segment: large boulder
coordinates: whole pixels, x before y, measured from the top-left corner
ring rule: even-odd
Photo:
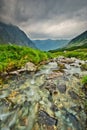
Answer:
[[[27,62],[29,63],[26,63],[24,68],[25,68],[26,71],[36,71],[36,66],[31,62]]]

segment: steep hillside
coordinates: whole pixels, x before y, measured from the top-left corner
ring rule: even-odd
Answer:
[[[7,24],[0,22],[0,44],[9,44],[7,43],[11,44],[15,44],[19,45],[32,47],[35,48],[35,47],[34,43],[30,40],[24,32],[16,26],[9,24]]]
[[[49,39],[45,40],[33,40],[33,41],[38,49],[45,51],[54,50],[60,48],[61,48],[67,45],[69,41],[67,40],[54,40]]]
[[[87,47],[87,31],[84,32],[78,36],[73,39],[69,42],[67,47],[69,48],[72,47],[79,47],[77,46],[82,47]]]

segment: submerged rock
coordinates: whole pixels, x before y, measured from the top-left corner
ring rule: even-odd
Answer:
[[[53,79],[58,77],[63,76],[63,73],[59,72],[53,72],[47,76],[47,79]]]
[[[56,105],[52,104],[51,109],[54,113],[55,112],[59,110],[58,109]]]
[[[71,97],[73,99],[79,99],[79,97],[73,90],[69,90],[68,93]]]
[[[65,116],[67,121],[71,123],[73,127],[77,130],[84,130],[81,125],[81,121],[80,123],[79,121],[76,117],[76,116],[71,113],[70,114],[67,110],[66,113],[66,115]]]
[[[60,92],[61,93],[65,93],[66,91],[66,84],[58,84],[57,87]]]
[[[60,62],[58,62],[58,64],[59,70],[66,69],[65,64]]]
[[[40,111],[38,115],[38,122],[41,124],[51,126],[55,125],[56,126],[58,122],[58,120],[52,117],[50,117],[50,115],[44,111]]]

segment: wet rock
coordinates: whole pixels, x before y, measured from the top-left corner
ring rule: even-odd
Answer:
[[[65,63],[58,62],[58,64],[59,70],[66,69],[65,64]]]
[[[61,79],[65,81],[69,81],[69,79],[66,74],[62,76]]]
[[[66,109],[66,115],[65,116],[67,121],[71,123],[72,123],[73,127],[77,130],[84,130],[81,125],[81,121],[80,123],[79,121],[75,116],[75,114],[74,116],[71,112],[70,114]]]
[[[60,92],[61,93],[65,93],[66,91],[66,84],[58,84],[57,87]]]
[[[81,66],[80,65],[79,63],[73,63],[69,66],[73,66],[77,68]]]
[[[54,113],[55,112],[59,110],[58,109],[56,105],[52,104],[51,109]]]
[[[25,101],[24,104],[25,107],[27,107],[31,105],[31,102],[29,101]]]
[[[78,78],[80,78],[80,77],[79,73],[75,73],[72,75]]]
[[[40,111],[38,116],[38,120],[39,124],[41,124],[49,126],[57,125],[58,121],[58,120],[52,117],[50,117],[50,115],[44,111]]]
[[[11,75],[19,75],[19,72],[17,71],[13,71],[8,73]]]
[[[81,106],[72,106],[70,109],[77,112],[78,113],[82,110]]]
[[[80,64],[85,64],[86,62],[82,60],[78,59],[77,60],[76,58],[75,63]]]
[[[32,62],[28,62],[28,64],[27,62],[24,68],[28,71],[36,71],[36,67]]]
[[[46,79],[53,79],[59,77],[63,75],[63,73],[59,72],[54,72],[50,74],[49,74]]]
[[[59,60],[63,63],[70,64],[74,62],[74,60],[70,58],[62,58]]]
[[[52,93],[55,89],[56,91],[56,86],[53,82],[49,81],[46,83],[45,89],[46,89]]]
[[[52,93],[51,91],[48,96],[48,100],[51,102],[53,102]]]
[[[71,97],[73,99],[79,99],[79,97],[73,90],[69,90],[68,93]]]

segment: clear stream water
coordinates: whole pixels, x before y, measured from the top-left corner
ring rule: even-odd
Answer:
[[[12,76],[5,81],[3,85],[0,86],[0,130],[84,130],[86,129],[86,125],[85,123],[86,119],[86,115],[84,111],[83,100],[84,102],[84,94],[82,91],[82,85],[80,81],[80,77],[83,75],[87,74],[87,71],[82,71],[78,65],[78,67],[70,65],[71,64],[66,64],[66,69],[63,70],[63,72],[60,72],[56,60],[55,62],[51,62],[47,64],[42,66],[38,72],[34,73],[29,73],[25,72],[21,74],[18,76]]]

